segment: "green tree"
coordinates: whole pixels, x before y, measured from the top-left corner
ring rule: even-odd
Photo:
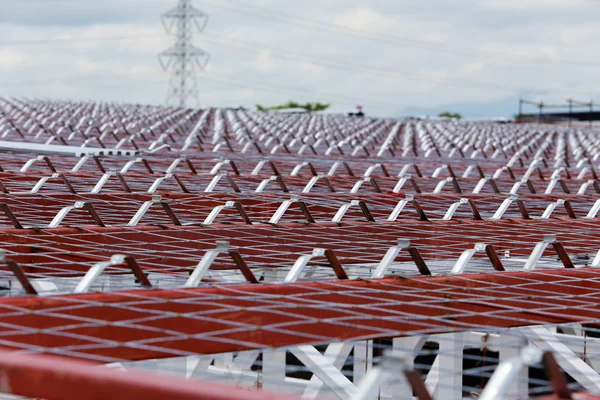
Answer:
[[[330,104],[320,103],[320,102],[301,104],[294,101],[290,101],[280,105],[271,106],[269,107],[265,107],[259,104],[256,105],[257,109],[260,111],[278,110],[285,109],[303,109],[310,113],[312,112],[316,112],[325,110],[330,107]]]
[[[438,117],[445,118],[456,119],[460,120],[462,117],[462,115],[458,113],[444,112],[443,112],[439,114]]]

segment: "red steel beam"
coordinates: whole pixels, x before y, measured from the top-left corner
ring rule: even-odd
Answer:
[[[297,399],[296,397],[259,391],[250,391],[202,381],[191,381],[136,371],[123,372],[99,367],[91,363],[49,356],[17,354],[0,350],[0,392],[8,394],[50,400],[107,400],[130,400],[134,399],[153,400],[254,400]]]

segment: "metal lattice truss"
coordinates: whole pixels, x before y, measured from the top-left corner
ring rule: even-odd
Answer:
[[[0,99],[0,249],[0,343],[9,366],[19,365],[24,375],[38,373],[48,378],[59,372],[90,381],[89,371],[105,365],[115,370],[102,372],[115,386],[114,397],[128,398],[120,376],[138,368],[190,379],[210,380],[248,390],[185,386],[171,392],[172,398],[186,398],[188,387],[197,398],[269,398],[269,391],[315,398],[371,399],[458,398],[476,396],[487,399],[549,395],[564,399],[570,391],[600,393],[600,311],[598,304],[600,290],[600,187],[596,170],[600,142],[596,131],[552,126],[514,125],[417,120],[374,120],[333,115],[288,115],[224,109],[193,110],[143,106]],[[54,391],[36,392],[14,377],[13,394],[54,399]],[[152,376],[140,373],[140,393],[151,392]],[[39,361],[39,371],[27,368]]]
[[[167,98],[167,103],[184,107],[189,98],[195,99],[198,103],[198,87],[195,74],[206,67],[210,56],[207,52],[193,45],[193,32],[203,32],[208,20],[208,15],[194,7],[191,0],[178,0],[177,5],[162,15],[162,22],[165,29],[168,33],[174,35],[176,39],[175,44],[159,54],[159,62],[164,70],[171,73]]]

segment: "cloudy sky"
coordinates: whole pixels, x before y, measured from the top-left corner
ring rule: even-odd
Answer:
[[[211,16],[204,34],[195,34],[195,44],[210,53],[210,64],[198,78],[200,102],[204,105],[216,106],[274,104],[289,100],[331,102],[334,110],[349,110],[362,103],[370,114],[394,116],[410,113],[425,113],[443,108],[468,114],[509,115],[515,112],[519,95],[547,102],[561,102],[570,97],[581,100],[600,99],[600,82],[596,79],[600,66],[600,43],[597,39],[600,1],[594,0],[277,0],[195,0],[194,5]],[[168,78],[158,65],[157,54],[171,45],[175,39],[164,33],[159,15],[176,4],[176,0],[0,0],[0,95],[163,104],[165,100]]]

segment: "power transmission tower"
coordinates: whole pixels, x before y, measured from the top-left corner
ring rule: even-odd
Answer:
[[[196,47],[192,44],[193,31],[203,32],[208,20],[208,15],[192,6],[191,0],[179,0],[176,6],[162,15],[162,22],[167,32],[176,36],[176,44],[159,54],[159,61],[163,69],[171,73],[167,98],[167,104],[185,107],[188,98],[193,98],[198,106],[198,88],[196,78],[196,72],[203,70],[208,63],[209,55],[206,51]]]

